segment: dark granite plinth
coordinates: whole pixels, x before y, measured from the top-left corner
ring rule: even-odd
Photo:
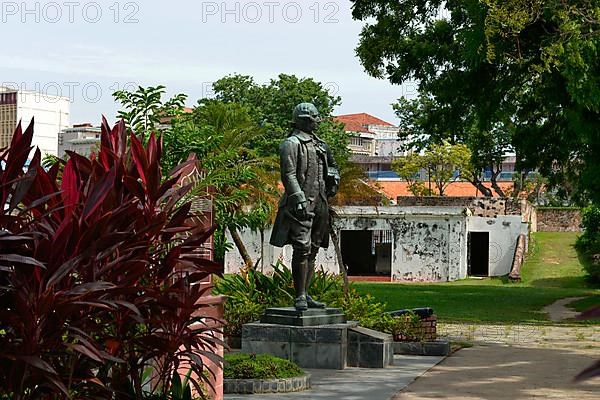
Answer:
[[[376,331],[362,327],[356,327],[348,329],[347,365],[352,367],[375,368],[385,368],[393,363],[394,348],[392,335]]]
[[[293,361],[304,368],[344,369],[347,364],[348,329],[358,326],[358,322],[315,326],[297,326],[262,323],[257,322],[243,325],[242,334],[242,353],[265,353]]]
[[[261,323],[295,326],[315,326],[335,324],[342,324],[346,322],[346,318],[342,310],[336,308],[314,309],[309,309],[305,311],[299,311],[292,307],[282,307],[280,308],[268,308],[261,318]]]

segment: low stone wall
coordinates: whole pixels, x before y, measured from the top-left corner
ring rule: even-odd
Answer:
[[[577,208],[537,208],[537,231],[542,232],[578,232],[582,231],[581,224],[581,210]]]
[[[279,379],[266,379],[262,380],[258,379],[224,379],[224,393],[229,394],[250,394],[273,393],[282,393],[302,391],[310,388],[310,375],[308,374],[298,377]]]
[[[431,196],[418,197],[412,196],[399,196],[397,199],[397,206],[424,207],[437,207],[441,206],[450,207],[465,207],[469,208],[473,216],[493,218],[499,215],[521,215],[523,212],[523,206],[520,200],[516,200],[508,198],[467,197]]]

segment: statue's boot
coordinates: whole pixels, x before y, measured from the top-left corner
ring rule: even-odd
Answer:
[[[307,295],[303,295],[298,297],[295,300],[294,306],[297,311],[304,311],[308,310],[309,306],[308,307]]]
[[[306,288],[308,289],[312,281],[313,276],[315,268],[316,257],[319,250],[318,246],[317,248],[313,248],[309,256],[308,264],[308,268],[306,282]],[[325,308],[326,304],[315,300],[310,297],[312,296],[307,295],[307,304],[308,308]]]
[[[292,258],[292,273],[296,295],[294,306],[299,311],[304,311],[308,309],[307,299],[306,292],[306,280],[308,269],[308,261],[305,257],[301,257],[295,254],[295,251]]]

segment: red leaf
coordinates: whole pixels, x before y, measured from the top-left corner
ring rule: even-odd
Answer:
[[[86,202],[83,213],[83,217],[86,221],[102,204],[102,203],[114,185],[116,176],[116,167],[113,166],[109,172],[96,184]]]
[[[146,175],[148,170],[148,162],[145,151],[142,144],[135,135],[131,134],[130,138],[132,155],[137,168],[137,171],[144,184],[147,185],[148,184],[148,180]]]
[[[74,166],[74,161],[70,159],[67,163],[64,169],[63,174],[62,180],[61,187],[63,202],[65,206],[65,216],[70,215],[75,207],[79,200],[80,190],[79,180],[76,172]]]

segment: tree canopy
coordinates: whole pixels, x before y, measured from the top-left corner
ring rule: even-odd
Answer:
[[[570,1],[556,0],[447,0],[353,0],[353,17],[367,22],[361,33],[357,53],[366,71],[374,77],[386,78],[397,85],[409,80],[418,80],[420,96],[415,102],[403,101],[396,107],[404,123],[418,127],[436,142],[446,139],[467,144],[472,149],[474,162],[487,163],[506,147],[514,146],[520,168],[537,168],[555,184],[560,183],[566,173],[563,166],[568,164],[570,177],[576,179],[579,198],[584,202],[588,197],[600,202],[600,56],[600,4],[591,0]]]
[[[331,93],[320,83],[310,78],[299,78],[293,75],[281,74],[276,78],[265,84],[257,84],[252,77],[238,74],[224,77],[213,84],[215,99],[227,103],[237,103],[248,107],[250,113],[257,123],[263,127],[264,135],[256,140],[252,144],[263,156],[278,154],[279,145],[292,129],[291,121],[292,111],[297,104],[304,102],[309,102],[315,105],[321,114],[323,121],[317,133],[320,137],[328,143],[338,163],[342,165],[348,160],[349,154],[347,146],[348,142],[348,137],[342,125],[331,119],[334,108],[341,103],[341,98]]]

